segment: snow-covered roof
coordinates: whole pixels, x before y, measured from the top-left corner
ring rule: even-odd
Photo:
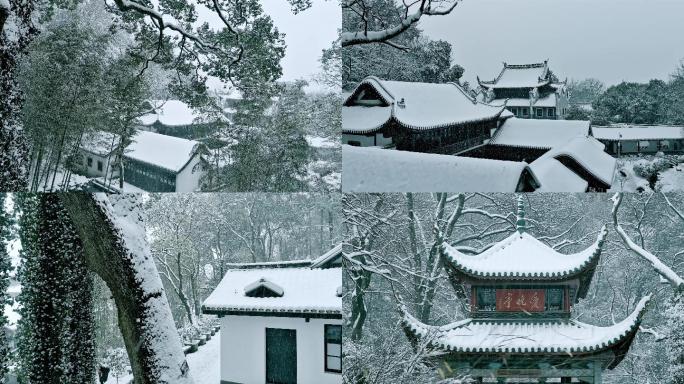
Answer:
[[[553,157],[557,159],[566,156],[572,159],[588,172],[609,187],[612,183],[617,162],[615,158],[604,152],[605,146],[593,137],[589,136],[578,136],[568,142],[567,144],[553,148],[535,161],[539,161],[545,157]]]
[[[573,320],[557,321],[513,321],[497,322],[473,319],[467,319],[441,326],[426,325],[411,315],[404,306],[399,309],[402,315],[401,323],[406,332],[416,338],[425,340],[432,349],[450,353],[517,353],[572,354],[597,353],[616,347],[625,353],[627,348],[622,348],[625,342],[629,345],[640,324],[650,298],[646,296],[640,300],[633,312],[623,320],[613,325],[604,327],[592,325]],[[622,358],[618,355],[608,368],[614,368]]]
[[[139,130],[132,139],[132,143],[127,147],[124,156],[133,159],[160,167],[175,172],[180,172],[195,154],[199,143],[196,141]]]
[[[343,132],[369,132],[377,128],[388,120],[389,116],[393,117],[401,124],[411,129],[420,130],[436,128],[466,123],[497,119],[503,110],[501,106],[493,106],[479,102],[474,99],[456,83],[446,83],[442,84],[414,82],[388,81],[372,76],[363,80],[352,95],[346,99],[343,109]],[[370,107],[347,106],[365,85],[373,88],[387,105]]]
[[[684,139],[684,127],[680,126],[618,126],[616,127],[596,127],[592,128],[593,136],[600,140],[609,140],[613,141],[628,140],[655,140],[678,139]]]
[[[588,182],[566,167],[556,159],[552,157],[545,157],[536,161],[532,162],[529,166],[541,186],[534,191],[537,192],[564,192],[568,193],[575,192],[586,192],[588,188]]]
[[[604,226],[595,242],[589,248],[573,254],[562,254],[538,240],[527,232],[517,231],[476,256],[462,253],[447,243],[443,243],[440,251],[448,265],[466,275],[482,278],[532,279],[537,280],[561,279],[576,275],[596,264],[601,253],[601,248],[607,235],[607,230]]]
[[[336,264],[341,261],[342,251],[342,243],[339,243],[334,247],[324,254],[312,261],[311,268],[320,268],[325,267]]]
[[[478,81],[481,86],[488,88],[532,88],[542,86],[550,83],[547,61],[539,63],[518,65],[503,63],[504,66],[499,74],[494,80],[488,81],[480,81],[478,76]]]
[[[423,192],[446,191],[495,192],[512,192],[516,191],[524,171],[528,169],[527,164],[523,162],[505,161],[393,150],[368,147],[355,147],[343,144],[342,149],[343,160],[342,187],[345,192]]]
[[[490,140],[490,144],[548,149],[565,144],[572,139],[578,136],[585,136],[589,135],[591,125],[590,121],[575,120],[561,120],[527,119],[511,118],[506,120],[498,130],[494,137]]]
[[[379,130],[384,124],[388,122],[392,114],[392,107],[374,106],[376,107],[354,106],[342,107],[342,128],[344,133],[367,133]]]
[[[120,136],[114,133],[103,131],[97,131],[84,134],[80,146],[81,149],[99,156],[108,156],[119,144],[120,140]]]
[[[203,302],[203,311],[208,313],[225,314],[262,314],[267,317],[275,313],[279,315],[340,317],[342,309],[341,299],[337,294],[338,287],[342,285],[342,268],[319,269],[305,267],[303,268],[273,268],[241,269],[229,270],[208,298]],[[251,297],[245,295],[245,288],[263,279],[282,290],[283,294],[279,297]]]
[[[145,115],[139,118],[139,119],[143,125],[150,125],[158,121],[165,125],[171,126],[190,125],[194,122],[194,111],[189,105],[179,100],[156,101],[151,101],[151,103],[157,112]]]

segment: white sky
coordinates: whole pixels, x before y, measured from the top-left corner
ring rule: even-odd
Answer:
[[[273,20],[279,32],[285,34],[286,52],[285,56],[281,63],[283,74],[281,80],[288,81],[304,78],[308,80],[320,71],[320,59],[323,49],[329,48],[338,36],[338,31],[341,26],[341,9],[337,0],[315,0],[313,6],[309,9],[296,15],[292,13],[290,4],[284,0],[262,0],[263,9]],[[219,28],[223,25],[218,17],[205,10],[198,8],[201,20],[205,20],[214,28]]]
[[[625,81],[645,82],[653,78],[666,79],[684,56],[684,0],[572,0],[557,1],[541,0],[463,0],[450,15],[423,18],[419,25],[430,38],[446,40],[452,44],[454,61],[466,68],[464,78],[472,83],[478,74],[481,79],[490,80],[498,74],[504,61],[511,63],[538,62],[548,58],[552,70],[561,78],[580,79],[590,77],[598,78],[609,85]]]

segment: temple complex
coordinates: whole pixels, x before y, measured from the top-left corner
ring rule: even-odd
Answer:
[[[481,383],[601,383],[602,371],[616,367],[626,355],[638,329],[650,296],[643,297],[629,316],[611,326],[596,326],[572,319],[572,307],[581,299],[586,297],[607,235],[605,225],[595,242],[586,249],[574,254],[561,254],[535,238],[527,232],[523,201],[521,196],[518,201],[517,231],[478,255],[466,255],[445,242],[440,251],[450,281],[458,296],[468,301],[470,313],[468,318],[440,326],[425,324],[409,314],[406,307],[400,307],[403,329],[414,346],[420,345],[428,349],[429,360],[453,377],[470,377]]]
[[[560,82],[549,68],[547,60],[540,63],[516,65],[503,63],[503,67],[497,77],[490,81],[484,81],[477,78],[482,91],[483,102],[493,105],[503,105],[518,118],[549,119],[564,119],[568,106],[568,92],[566,86],[566,81]]]

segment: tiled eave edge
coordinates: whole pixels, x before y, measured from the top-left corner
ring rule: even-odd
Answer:
[[[203,314],[222,315],[253,316],[276,317],[290,317],[313,318],[318,318],[341,319],[342,317],[341,310],[309,309],[297,309],[275,308],[260,308],[238,307],[229,307],[223,306],[219,307],[211,306],[202,306],[202,310]]]
[[[373,128],[359,129],[343,129],[341,133],[352,134],[361,134],[374,133],[380,131],[391,122],[394,121],[401,126],[411,131],[420,132],[434,129],[438,129],[452,126],[483,122],[491,120],[498,120],[505,107],[504,105],[494,114],[479,118],[466,120],[462,120],[442,123],[442,124],[419,126],[408,124],[403,122],[395,116],[394,111],[392,111],[390,118],[383,123]]]
[[[530,348],[500,347],[458,347],[440,339],[452,329],[466,326],[471,323],[479,320],[466,319],[444,326],[430,326],[419,321],[407,312],[405,307],[399,307],[401,317],[400,324],[412,343],[424,343],[432,349],[450,353],[513,353],[526,354],[533,353],[556,354],[576,354],[599,353],[609,349],[616,348],[616,360],[611,363],[609,368],[615,367],[625,355],[640,325],[650,299],[650,295],[643,298],[632,313],[622,322],[629,322],[622,332],[616,334],[608,341],[588,346],[567,348],[559,347]],[[605,329],[616,327],[622,323],[618,323]]]
[[[443,243],[440,248],[440,253],[447,266],[467,276],[478,278],[502,278],[526,280],[550,280],[570,278],[581,274],[586,270],[595,265],[600,256],[603,244],[608,233],[605,224],[602,228],[596,241],[590,246],[595,248],[591,255],[579,265],[570,270],[548,272],[544,274],[540,273],[511,273],[505,272],[493,273],[473,270],[461,264],[458,259],[454,257],[453,252],[459,254],[463,257],[478,257],[476,256],[469,256],[461,253],[446,242]]]

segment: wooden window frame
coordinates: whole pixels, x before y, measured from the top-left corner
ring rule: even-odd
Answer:
[[[342,353],[341,355],[342,347],[342,339],[341,341],[342,332],[341,325],[335,324],[324,324],[324,371],[330,373],[340,373],[341,375],[342,369]],[[328,367],[328,344],[327,331],[329,327],[340,327],[340,338],[339,342],[340,348],[340,354],[339,358],[340,364],[340,369],[334,369]],[[336,356],[330,356],[333,357],[338,357]],[[336,342],[332,344],[337,344]]]

